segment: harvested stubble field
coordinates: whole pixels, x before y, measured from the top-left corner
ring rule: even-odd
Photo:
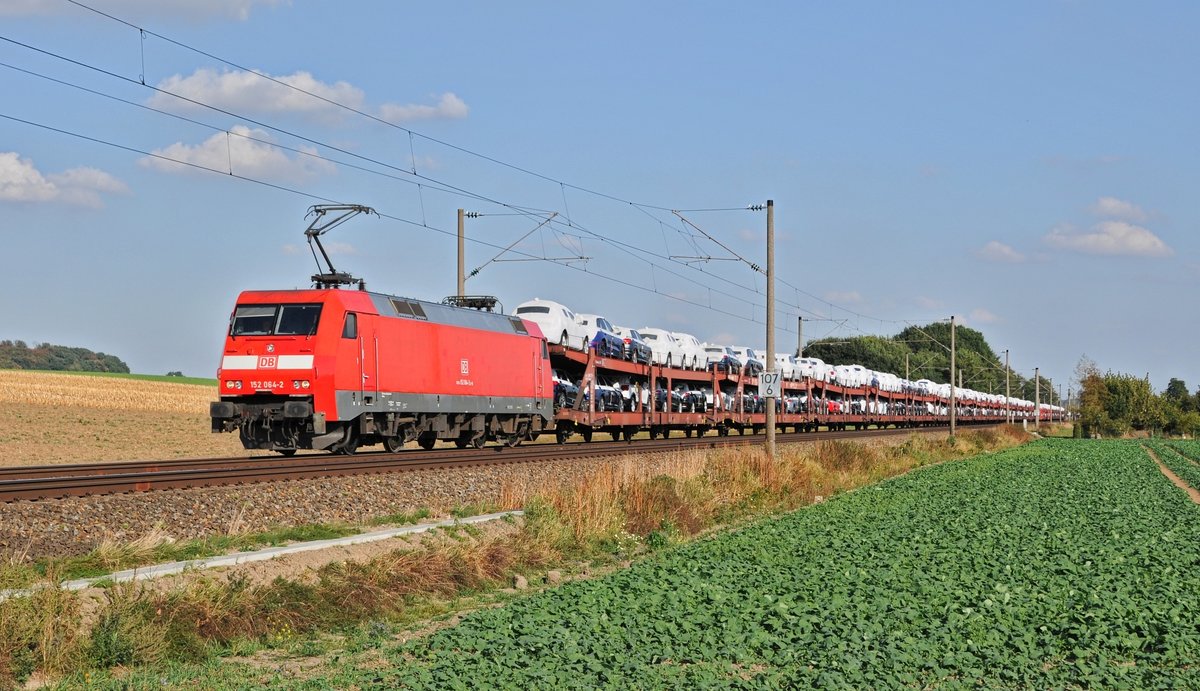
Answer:
[[[0,418],[6,421],[0,432],[0,462],[9,465],[39,465],[128,460],[241,455],[245,453],[236,435],[213,435],[209,429],[208,404],[217,397],[214,386],[61,373],[0,370]]]

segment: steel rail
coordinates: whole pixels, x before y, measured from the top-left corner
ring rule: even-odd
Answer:
[[[410,450],[396,453],[376,452],[351,455],[315,454],[261,457],[186,459],[0,468],[0,501],[5,502],[137,492],[382,473],[476,467],[503,464],[729,447],[762,442],[763,436],[751,435],[688,437],[635,441],[599,441],[562,444],[537,444],[519,447],[490,446],[479,449]],[[903,435],[924,431],[939,431],[946,427],[931,427],[780,434],[780,443],[798,443],[828,440]]]

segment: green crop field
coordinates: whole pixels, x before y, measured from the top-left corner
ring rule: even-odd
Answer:
[[[457,688],[664,687],[781,687],[810,686],[860,688],[1200,688],[1200,509],[1164,478],[1138,443],[1048,440],[1000,454],[933,468],[842,496],[805,510],[670,551],[607,578],[580,582],[467,617],[454,628],[384,652],[389,664],[335,668],[309,685]]]

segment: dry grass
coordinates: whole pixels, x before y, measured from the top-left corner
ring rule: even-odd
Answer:
[[[27,465],[146,459],[224,456],[245,453],[236,434],[212,434],[208,414],[208,404],[218,396],[214,387],[191,384],[0,369],[0,417],[6,421],[0,432],[0,456],[6,464]]]
[[[0,402],[20,405],[53,406],[60,409],[82,407],[103,410],[188,413],[207,416],[209,402],[216,399],[216,387],[188,384],[137,380],[112,377],[88,376],[17,370],[0,370]]]

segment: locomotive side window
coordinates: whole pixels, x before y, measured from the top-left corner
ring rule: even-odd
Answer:
[[[301,335],[310,336],[315,334],[322,306],[318,304],[286,304],[281,306],[281,312],[276,331],[276,335]]]
[[[254,335],[269,335],[274,331],[277,305],[242,305],[236,307],[231,326],[231,335],[235,336]]]
[[[357,338],[357,314],[350,312],[345,315],[345,319],[343,327],[342,338]]]

